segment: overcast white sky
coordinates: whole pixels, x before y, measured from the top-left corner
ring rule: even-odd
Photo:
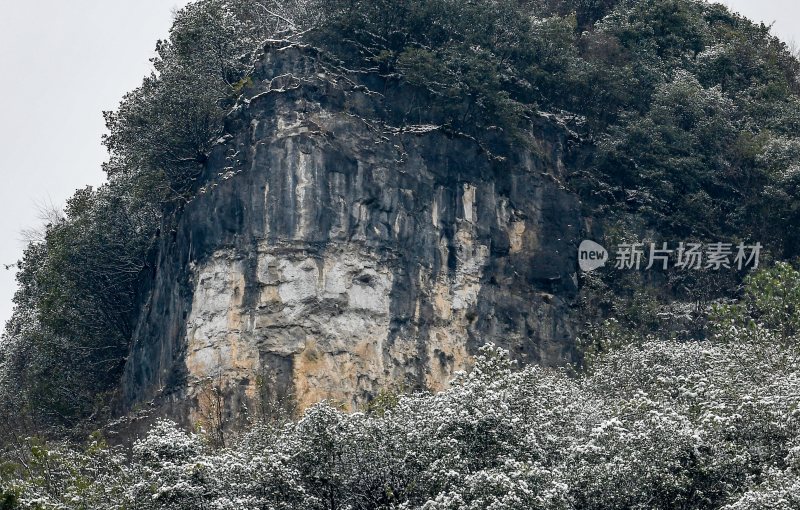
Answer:
[[[115,108],[124,93],[136,87],[150,68],[149,61],[157,39],[165,37],[171,23],[173,9],[185,5],[186,0],[0,0],[0,178],[0,264],[11,264],[18,260],[23,249],[21,230],[39,225],[37,205],[51,203],[60,206],[79,187],[102,184],[101,164],[106,156],[100,142],[104,127],[101,111]],[[724,0],[726,5],[754,20],[775,23],[774,32],[786,40],[800,41],[800,2],[796,0]],[[11,298],[15,289],[14,272],[0,268],[0,325],[11,315]]]

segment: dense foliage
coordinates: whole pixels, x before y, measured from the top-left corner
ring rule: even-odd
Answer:
[[[755,275],[747,286],[751,300],[719,313],[712,341],[683,343],[651,339],[613,351],[596,359],[588,372],[580,376],[534,366],[518,370],[500,349],[484,347],[473,370],[456,378],[450,389],[438,394],[405,395],[357,413],[344,413],[328,403],[315,404],[298,420],[279,425],[256,425],[226,448],[213,447],[213,438],[203,433],[188,433],[169,422],[160,422],[127,453],[95,436],[84,449],[32,440],[19,444],[0,471],[7,508],[66,509],[379,509],[598,509],[665,508],[790,509],[800,506],[800,360],[796,325],[800,273],[787,265]],[[764,318],[760,306],[785,297],[788,306]],[[790,276],[786,289],[772,288],[761,294],[763,281]],[[788,332],[791,344],[779,339]]]
[[[88,416],[101,410],[107,403],[107,394],[113,390],[124,361],[138,310],[139,276],[146,263],[151,240],[157,225],[157,215],[153,210],[133,203],[123,179],[118,179],[96,191],[88,188],[77,192],[68,202],[63,216],[53,218],[43,231],[43,239],[33,242],[27,249],[19,267],[18,280],[20,287],[15,297],[16,313],[6,326],[6,339],[0,343],[0,386],[2,393],[0,426],[9,432],[20,428],[75,425],[75,417]]]

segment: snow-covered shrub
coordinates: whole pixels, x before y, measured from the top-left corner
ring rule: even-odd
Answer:
[[[590,372],[579,375],[535,366],[516,369],[501,349],[483,347],[473,370],[458,376],[447,391],[399,396],[377,413],[346,413],[325,402],[310,407],[299,420],[279,426],[258,426],[223,448],[212,449],[202,436],[184,431],[172,422],[160,422],[132,448],[131,457],[98,441],[79,451],[64,444],[29,443],[28,453],[8,462],[0,472],[3,492],[17,508],[70,509],[374,509],[479,510],[543,509],[714,508],[743,509],[796,508],[800,471],[800,359],[771,341],[772,330],[742,330],[738,341],[704,342],[649,341],[621,348],[596,358]]]

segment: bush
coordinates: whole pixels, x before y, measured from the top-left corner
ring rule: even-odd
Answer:
[[[472,372],[456,377],[451,388],[436,395],[407,395],[381,416],[343,412],[323,402],[308,409],[300,420],[275,429],[257,427],[225,448],[214,449],[206,438],[181,431],[174,423],[160,422],[133,447],[133,458],[123,462],[120,451],[95,441],[84,451],[36,443],[15,471],[5,471],[1,481],[9,494],[18,494],[21,508],[82,508],[91,501],[94,508],[284,508],[313,509],[357,508],[494,509],[641,508],[761,508],[774,504],[790,505],[797,484],[800,394],[799,364],[759,353],[764,349],[743,335],[738,343],[682,343],[654,340],[602,355],[589,373],[576,379],[560,372],[532,366],[517,371],[504,352],[491,347],[484,348]]]

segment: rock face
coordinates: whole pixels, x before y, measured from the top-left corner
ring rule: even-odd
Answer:
[[[204,187],[182,211],[176,229],[161,234],[160,247],[124,376],[123,399],[127,409],[155,398],[180,418],[198,412],[204,379],[223,389],[226,412],[252,405],[265,394],[293,397],[302,408],[322,399],[333,399],[354,410],[384,389],[444,389],[454,372],[468,367],[478,346],[491,341],[511,350],[520,361],[556,365],[571,359],[574,349],[569,307],[576,294],[576,249],[583,227],[578,199],[559,185],[568,133],[551,120],[539,120],[531,144],[487,149],[469,136],[450,133],[434,124],[437,112],[420,110],[418,92],[370,73],[348,73],[325,63],[315,50],[290,46],[267,48],[254,73],[254,82],[228,120],[227,131],[210,157]]]

